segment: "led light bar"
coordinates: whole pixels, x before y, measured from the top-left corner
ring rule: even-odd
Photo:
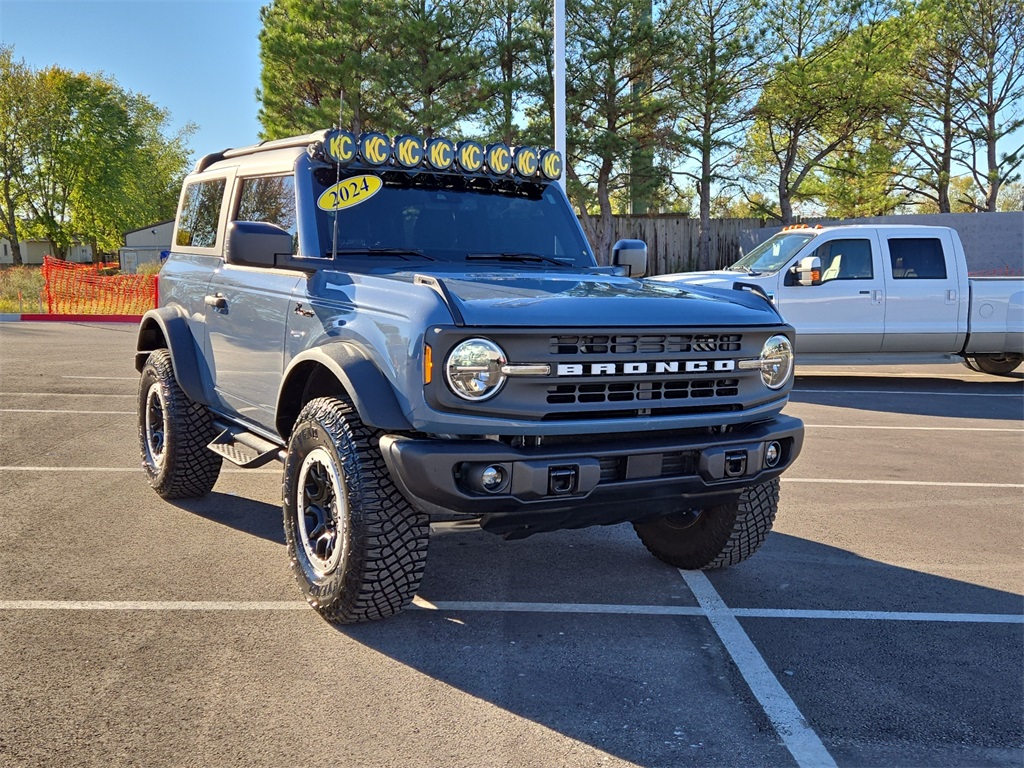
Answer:
[[[539,150],[529,146],[513,148],[502,142],[490,144],[485,147],[476,141],[462,141],[456,144],[444,137],[435,137],[428,140],[412,135],[401,135],[392,139],[385,134],[377,132],[364,132],[357,137],[350,131],[336,129],[329,132],[323,142],[323,150],[329,160],[342,166],[358,163],[378,168],[389,167],[409,170],[422,169],[443,172],[454,171],[469,174],[486,174],[490,176],[553,181],[562,177],[563,161],[560,153],[552,149]]]

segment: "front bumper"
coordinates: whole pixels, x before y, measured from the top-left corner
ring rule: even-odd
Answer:
[[[538,532],[651,519],[688,508],[705,507],[734,499],[744,488],[774,479],[793,463],[802,448],[803,422],[791,416],[778,417],[728,434],[665,434],[654,437],[605,437],[530,448],[515,448],[495,440],[447,440],[388,435],[380,439],[380,449],[397,486],[412,504],[434,515],[479,517],[483,528],[513,538]],[[490,493],[479,482],[484,467],[497,467],[502,480]],[[781,450],[777,463],[768,467],[767,447],[776,442]]]

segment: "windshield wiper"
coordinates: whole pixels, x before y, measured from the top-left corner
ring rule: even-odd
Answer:
[[[573,261],[566,259],[560,259],[553,257],[527,252],[499,252],[497,253],[475,253],[467,254],[467,260],[483,260],[548,263],[560,266],[574,266]]]
[[[415,249],[397,248],[369,247],[361,248],[343,248],[328,252],[326,256],[339,255],[391,255],[398,256],[407,260],[409,256],[414,256],[426,259],[432,261],[436,261],[436,259],[420,250]]]
[[[759,271],[747,266],[740,267],[736,265],[731,266],[727,269],[730,271],[745,272],[749,276],[760,276],[762,273]]]

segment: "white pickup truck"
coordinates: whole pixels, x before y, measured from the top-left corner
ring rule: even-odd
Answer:
[[[963,248],[956,231],[946,227],[849,225],[822,227],[795,225],[768,239],[726,270],[656,276],[654,280],[727,288],[739,283],[763,291],[797,332],[797,361],[823,364],[924,363],[962,358],[967,366],[990,374],[1008,374],[1024,360],[1024,278],[1003,277],[969,278]]]

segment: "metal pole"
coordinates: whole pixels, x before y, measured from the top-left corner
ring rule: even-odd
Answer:
[[[554,0],[554,135],[555,149],[560,152],[563,159],[563,168],[567,170],[568,162],[566,147],[565,81],[565,0]],[[566,184],[566,172],[564,170],[559,182],[564,192]]]

